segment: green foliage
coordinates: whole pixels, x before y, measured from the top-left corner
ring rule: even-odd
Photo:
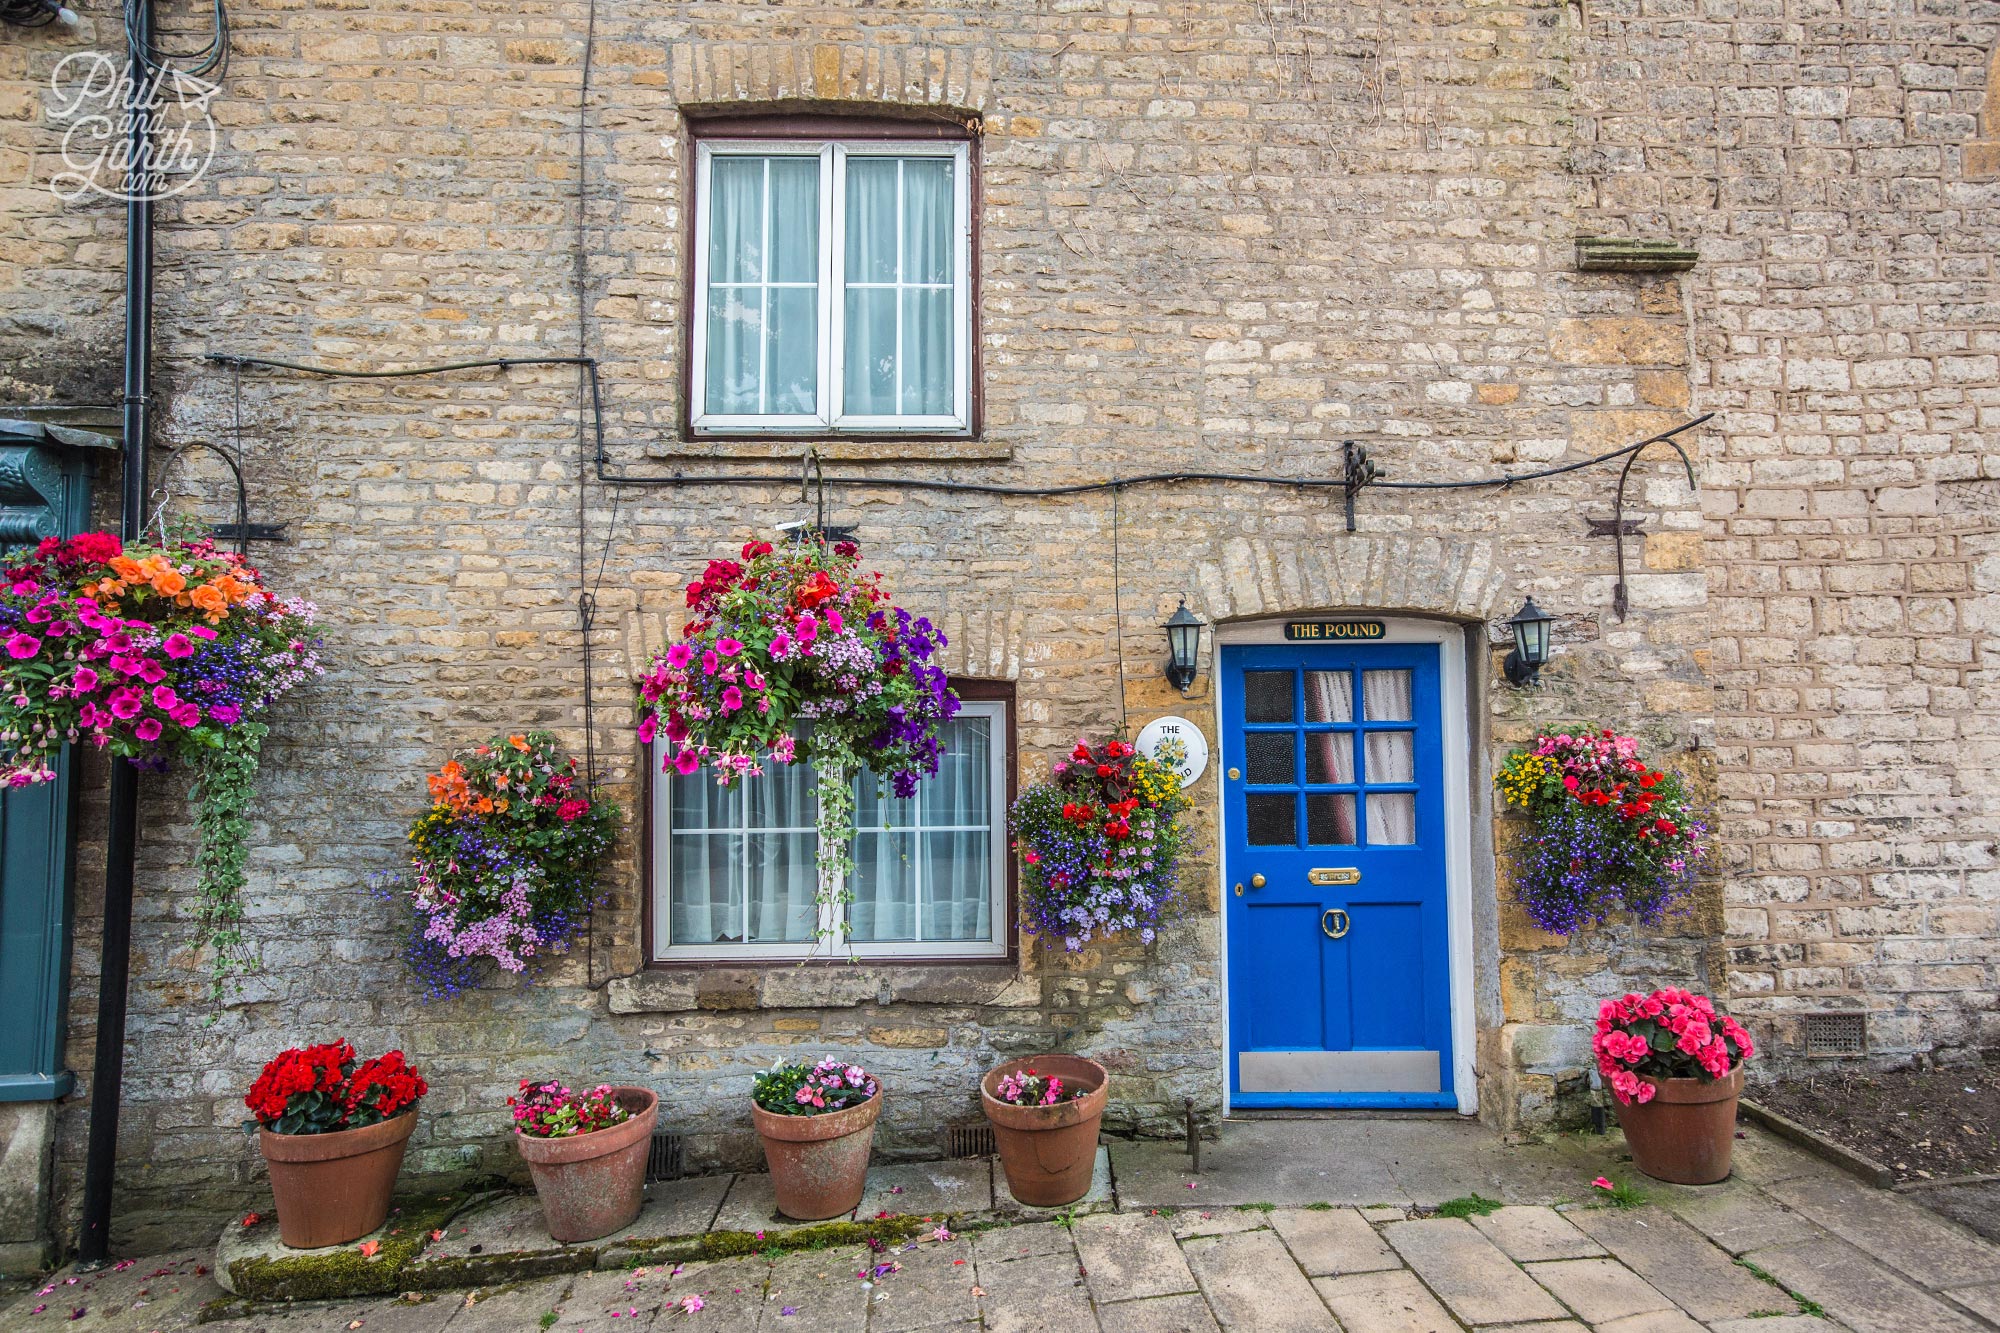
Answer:
[[[1481,1196],[1476,1193],[1448,1200],[1437,1207],[1436,1216],[1447,1218],[1468,1218],[1475,1215],[1483,1216],[1489,1215],[1504,1206],[1501,1202]]]
[[[1615,1180],[1610,1191],[1601,1191],[1597,1201],[1591,1206],[1629,1209],[1645,1206],[1649,1201],[1648,1195],[1640,1188],[1626,1181]]]
[[[543,1313],[538,1322],[539,1328],[546,1330],[552,1327],[557,1321],[559,1316],[556,1310],[552,1309]]]
[[[247,812],[254,795],[261,743],[269,728],[262,723],[246,721],[220,734],[212,747],[203,751],[196,765],[190,797],[195,806],[200,833],[197,853],[198,893],[195,910],[196,945],[209,951],[212,996],[219,1000],[235,978],[252,967],[243,945],[241,892],[245,884],[250,828]]]

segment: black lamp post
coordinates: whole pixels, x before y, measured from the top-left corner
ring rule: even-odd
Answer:
[[[1539,670],[1547,661],[1550,653],[1551,631],[1555,618],[1540,609],[1529,596],[1518,612],[1507,622],[1514,636],[1515,647],[1505,659],[1503,664],[1507,680],[1518,687],[1537,684]]]
[[[1205,623],[1187,609],[1183,596],[1171,617],[1163,626],[1168,641],[1169,659],[1163,672],[1170,683],[1184,694],[1196,679],[1200,633]]]

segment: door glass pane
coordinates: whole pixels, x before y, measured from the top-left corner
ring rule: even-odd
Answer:
[[[1245,720],[1252,723],[1286,723],[1294,721],[1294,674],[1289,671],[1246,671],[1244,675],[1245,701]]]
[[[1305,676],[1305,694],[1306,720],[1310,723],[1352,723],[1352,674],[1344,671],[1306,671]]]
[[[906,941],[916,939],[916,834],[863,832],[857,836],[854,853],[855,867],[851,879],[854,901],[848,906],[850,938],[856,941]]]
[[[923,938],[928,941],[970,941],[991,939],[991,833],[983,831],[932,832],[924,834],[924,867]]]
[[[1350,845],[1357,842],[1355,820],[1355,796],[1349,793],[1316,793],[1307,795],[1307,840],[1309,845]]]
[[[1253,784],[1290,784],[1296,780],[1294,732],[1276,733],[1248,733],[1245,737],[1248,781]]]
[[[1405,731],[1367,732],[1365,741],[1366,757],[1365,777],[1368,783],[1402,783],[1414,781],[1414,733]]]
[[[1333,783],[1349,784],[1355,781],[1353,760],[1354,732],[1308,733],[1306,737],[1307,781],[1314,784]]]
[[[1247,796],[1247,844],[1252,845],[1297,845],[1295,799],[1292,794],[1252,793]]]
[[[1368,843],[1375,845],[1409,845],[1415,842],[1414,793],[1382,793],[1370,792],[1366,800]]]
[[[742,862],[743,835],[735,831],[718,834],[673,834],[669,846],[671,865],[669,925],[670,938],[673,944],[694,945],[741,941],[743,926]],[[676,788],[698,784],[678,783]]]
[[[1363,707],[1365,721],[1408,721],[1413,719],[1412,672],[1406,669],[1391,670],[1372,670],[1363,672]]]

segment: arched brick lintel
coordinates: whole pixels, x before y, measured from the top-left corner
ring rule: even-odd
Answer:
[[[1493,617],[1505,583],[1491,542],[1399,533],[1395,534],[1340,534],[1307,542],[1270,541],[1247,537],[1229,537],[1195,564],[1193,582],[1204,616],[1215,623],[1323,611],[1360,611],[1425,615],[1462,621],[1482,621]]]

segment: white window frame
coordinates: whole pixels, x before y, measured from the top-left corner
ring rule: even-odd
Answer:
[[[1008,911],[1010,842],[1007,823],[1008,704],[1003,700],[965,700],[957,717],[990,717],[989,764],[990,939],[982,941],[856,941],[839,934],[825,941],[676,944],[672,941],[672,784],[679,781],[709,781],[704,777],[687,778],[661,770],[665,742],[657,740],[650,751],[652,765],[653,960],[658,961],[795,961],[817,957],[879,961],[906,958],[941,959],[999,959],[1007,956],[1014,923]],[[915,925],[922,930],[923,879],[927,871],[919,858]],[[966,830],[974,825],[929,825],[920,821],[905,832]],[[821,928],[831,928],[839,922],[838,911],[821,910]],[[739,833],[748,842],[747,801]],[[743,907],[747,929],[748,893]]]
[[[689,313],[692,351],[688,389],[692,430],[703,435],[818,432],[869,434],[970,434],[972,357],[970,163],[969,143],[959,141],[714,139],[698,141],[696,164],[693,302]],[[818,390],[812,414],[733,414],[708,412],[706,403],[709,290],[709,251],[712,163],[717,156],[818,157],[821,163],[818,287]],[[866,415],[846,413],[843,402],[845,369],[844,325],[845,187],[847,158],[857,156],[933,157],[953,160],[952,302],[952,413],[922,415]]]

